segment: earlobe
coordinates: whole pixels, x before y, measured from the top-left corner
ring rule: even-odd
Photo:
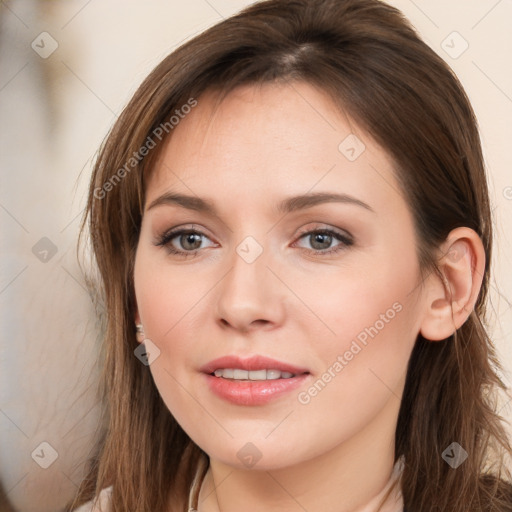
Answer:
[[[431,274],[425,287],[426,299],[426,309],[420,331],[424,338],[433,341],[439,341],[447,338],[463,325],[473,310],[481,288],[485,266],[485,252],[481,239],[475,231],[465,226],[452,230],[440,248],[440,257],[438,261],[438,266],[442,279],[435,273]]]
[[[136,326],[136,333],[137,341],[140,343],[144,342],[145,338],[145,335],[143,326],[141,323],[137,323]]]
[[[138,314],[138,310],[136,307],[134,318],[136,334],[137,341],[140,343],[144,342],[145,336],[143,325],[141,322],[139,312]]]

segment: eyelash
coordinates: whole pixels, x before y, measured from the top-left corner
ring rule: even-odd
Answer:
[[[346,235],[330,229],[323,228],[301,232],[297,240],[313,234],[321,234],[330,236],[343,243],[326,250],[304,249],[309,253],[322,256],[339,252],[353,245],[354,241],[350,235]],[[193,256],[202,249],[198,249],[191,251],[184,251],[174,248],[170,242],[175,238],[183,234],[195,234],[209,238],[203,233],[191,228],[176,228],[168,231],[159,236],[156,246],[166,247],[170,254],[186,258]]]

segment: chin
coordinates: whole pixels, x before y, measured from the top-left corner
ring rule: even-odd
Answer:
[[[201,447],[211,459],[216,460],[224,464],[237,469],[260,471],[277,470],[293,466],[316,456],[310,449],[304,452],[300,448],[308,445],[303,441],[298,441],[295,443],[290,440],[276,439],[272,442],[263,438],[251,441],[246,438],[242,441],[236,439],[232,439],[224,445],[222,450],[219,450],[219,445],[212,447],[211,451],[209,446]]]

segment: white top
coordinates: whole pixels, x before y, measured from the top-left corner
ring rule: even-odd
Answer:
[[[208,464],[208,460],[201,456],[197,471],[189,493],[188,504],[187,508],[189,512],[197,512],[199,493],[205,472],[204,470]],[[72,512],[110,512],[110,503],[113,486],[103,489],[100,493],[98,502],[96,503],[92,500],[82,505]],[[392,477],[386,487],[385,491],[397,477],[398,479],[403,471],[404,463],[404,458],[400,457],[393,468]],[[400,490],[398,492],[399,510],[403,510],[403,503]]]
[[[98,502],[95,505],[94,500],[89,501],[73,511],[74,512],[110,512],[110,503],[113,486],[103,489],[100,493]]]

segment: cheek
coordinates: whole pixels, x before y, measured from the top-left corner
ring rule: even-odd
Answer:
[[[159,347],[160,355],[149,367],[156,386],[165,404],[185,430],[193,429],[194,424],[204,421],[204,413],[187,391],[193,388],[191,383],[189,370],[193,363],[193,351],[191,351],[191,341],[197,333],[198,326],[194,326],[194,306],[206,292],[196,284],[190,285],[190,276],[180,270],[161,263],[157,264],[147,251],[140,250],[137,255],[134,271],[135,290],[138,310],[145,329],[145,335]]]
[[[420,314],[418,297],[419,291],[418,283],[419,275],[412,248],[409,254],[388,254],[386,258],[374,259],[372,265],[361,265],[360,270],[341,272],[339,276],[333,276],[329,279],[317,279],[315,287],[303,287],[305,300],[317,317],[315,322],[320,325],[319,318],[323,324],[322,336],[314,339],[310,337],[310,352],[319,356],[321,373],[331,368],[331,372],[336,374],[338,383],[359,395],[361,390],[366,389],[373,383],[379,383],[379,376],[392,388],[398,385],[405,374],[407,363],[419,330],[418,326]],[[332,368],[336,364],[337,371]]]
[[[309,387],[303,389],[297,397],[299,408],[297,417],[306,425],[313,418],[322,418],[322,433],[327,440],[355,435],[389,404],[394,412],[400,403],[409,358],[416,336],[414,329],[417,313],[413,303],[402,290],[396,290],[396,295],[386,290],[353,288],[346,283],[346,295],[338,293],[337,303],[332,302],[323,312],[325,321],[330,324],[336,335],[327,334],[310,348],[312,354],[318,358],[317,371]],[[359,294],[351,294],[357,290]]]
[[[135,290],[138,310],[145,329],[146,336],[151,339],[158,340],[160,350],[164,349],[169,339],[176,339],[175,334],[190,325],[193,315],[194,306],[207,294],[208,287],[206,283],[191,278],[189,273],[151,258],[147,251],[141,250],[136,259],[134,271]],[[180,340],[178,336],[176,348],[179,349]]]

